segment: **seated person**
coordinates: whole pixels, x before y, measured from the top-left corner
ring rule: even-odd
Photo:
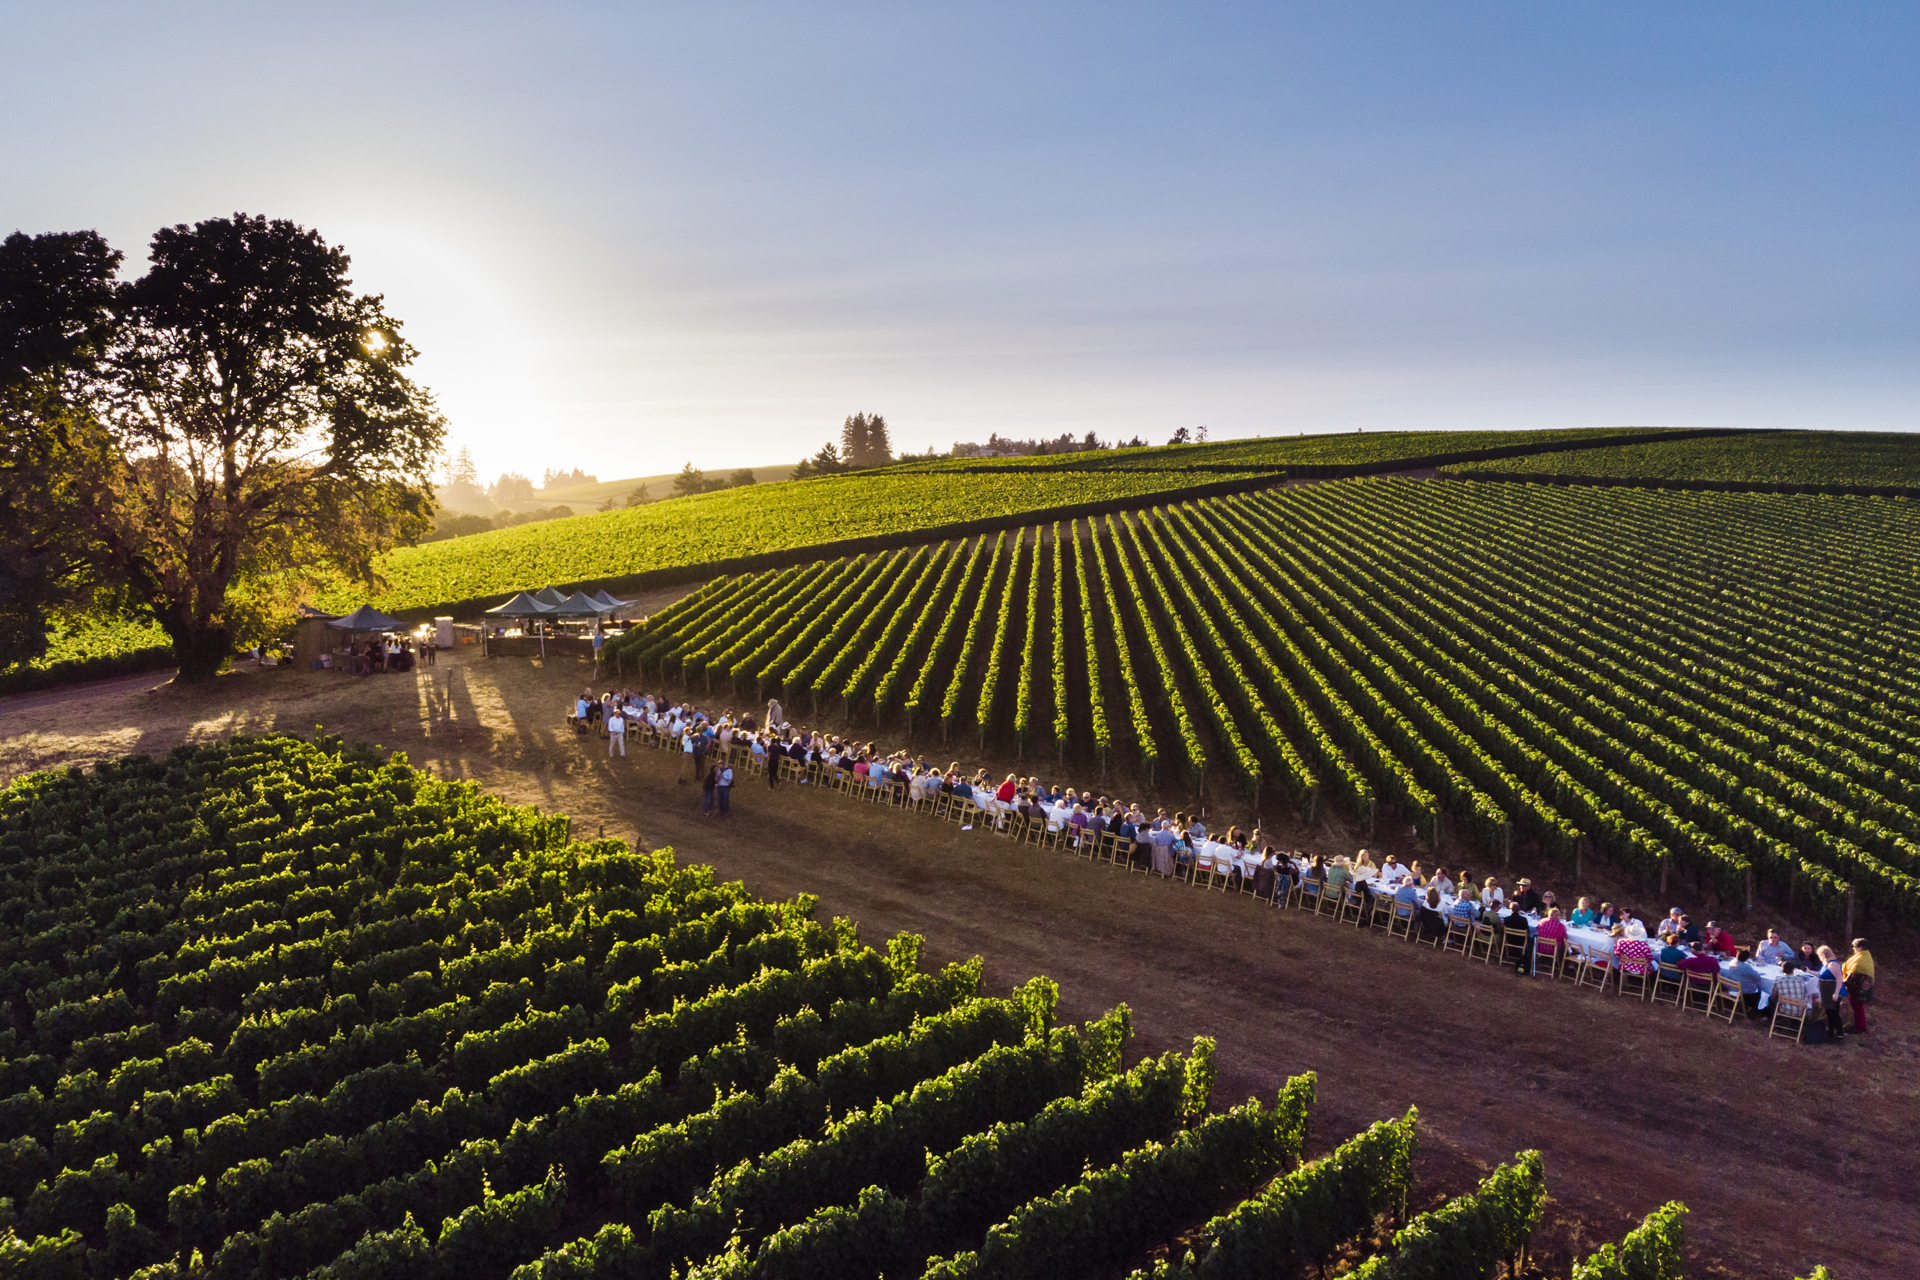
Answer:
[[[1397,860],[1396,856],[1390,853],[1385,858],[1379,870],[1377,881],[1383,887],[1391,888],[1397,886],[1406,879],[1409,873],[1407,868]]]
[[[1624,926],[1615,924],[1610,932],[1613,939],[1613,950],[1615,959],[1624,974],[1645,975],[1651,972],[1654,957],[1651,946],[1646,940],[1627,937]]]
[[[1357,878],[1364,879],[1378,872],[1379,867],[1374,864],[1367,849],[1361,848],[1352,860],[1351,868],[1353,875]]]
[[[1679,907],[1672,907],[1665,918],[1661,920],[1655,928],[1655,934],[1663,941],[1679,933],[1682,927],[1683,915]]]
[[[1732,957],[1738,949],[1737,945],[1731,935],[1721,928],[1716,921],[1709,921],[1703,933],[1702,942],[1706,951],[1719,956]]]
[[[1559,908],[1551,906],[1546,909],[1546,916],[1536,927],[1536,936],[1541,939],[1556,939],[1563,943],[1567,937],[1567,924],[1561,919]]]
[[[1443,938],[1446,932],[1446,918],[1442,910],[1442,901],[1440,892],[1436,887],[1429,885],[1426,890],[1418,914],[1418,920],[1422,937],[1436,939]]]
[[[1351,874],[1347,867],[1337,858],[1332,864],[1321,864],[1326,890],[1337,895],[1344,893],[1344,887]]]
[[[1522,877],[1517,883],[1517,891],[1510,902],[1514,908],[1526,914],[1534,914],[1539,912],[1542,906],[1542,900],[1539,894],[1534,890],[1532,882],[1529,878]]]
[[[1688,958],[1691,954],[1690,950],[1682,947],[1670,935],[1665,941],[1657,957],[1663,966],[1678,967],[1681,961]]]
[[[1590,928],[1597,926],[1597,914],[1591,907],[1589,898],[1583,896],[1577,899],[1576,907],[1569,920],[1569,924],[1575,927]]]
[[[1683,943],[1689,945],[1703,941],[1700,929],[1691,922],[1690,916],[1683,914],[1680,918],[1680,927],[1676,936]]]
[[[1442,867],[1436,869],[1430,881],[1431,886],[1438,889],[1444,895],[1450,897],[1455,894],[1455,882],[1449,877],[1446,868]]]
[[[1506,896],[1494,877],[1487,877],[1481,888],[1481,897],[1483,909],[1496,909],[1504,907]]]
[[[1416,886],[1425,887],[1427,881],[1420,862],[1414,861],[1409,868],[1407,874],[1408,882]]]
[[[1421,891],[1409,877],[1402,880],[1394,891],[1394,898],[1397,903],[1410,906],[1417,906],[1423,897]]]
[[[1648,936],[1645,924],[1634,915],[1631,908],[1622,908],[1616,922],[1624,926],[1628,937],[1645,940]]]
[[[1781,963],[1782,976],[1773,983],[1772,995],[1776,1004],[1784,1002],[1800,1006],[1800,1012],[1805,1012],[1811,1008],[1814,1002],[1815,989],[1812,976],[1801,971],[1796,960],[1790,958]]]
[[[1458,923],[1469,928],[1478,918],[1479,911],[1477,902],[1470,898],[1463,896],[1455,899],[1449,910],[1450,917]]]
[[[1697,942],[1689,944],[1687,955],[1678,962],[1677,967],[1689,975],[1690,979],[1711,989],[1713,979],[1720,974],[1719,960],[1705,951],[1703,944]]]
[[[1760,975],[1751,962],[1752,957],[1748,948],[1739,948],[1735,951],[1733,964],[1721,971],[1725,976],[1740,983],[1743,1008],[1749,1018],[1760,1016],[1758,1007],[1761,990]]]
[[[1778,966],[1794,958],[1794,949],[1780,937],[1777,929],[1771,928],[1767,930],[1765,940],[1755,949],[1754,958],[1758,963]]]
[[[1594,923],[1595,927],[1607,930],[1611,930],[1616,923],[1620,923],[1619,914],[1615,907],[1610,903],[1603,902],[1598,909]]]

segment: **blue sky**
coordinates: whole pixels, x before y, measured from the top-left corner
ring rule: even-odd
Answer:
[[[606,476],[795,461],[858,409],[886,413],[898,444],[919,448],[1000,433],[1147,435],[1207,424],[1215,437],[1325,430],[1647,424],[1911,429],[1919,390],[1920,12],[1903,6],[986,4],[395,5],[7,5],[0,14],[8,71],[0,83],[0,231],[97,227],[136,261],[155,227],[243,209],[310,224],[353,254],[358,287],[384,293],[424,353],[419,369],[485,472],[579,466]]]

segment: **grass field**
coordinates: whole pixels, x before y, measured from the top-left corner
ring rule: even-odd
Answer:
[[[1525,480],[1614,481],[1651,485],[1776,488],[1800,491],[1868,489],[1911,496],[1920,495],[1920,433],[1765,431],[1729,437],[1652,442],[1450,465],[1446,473],[1464,478]]]

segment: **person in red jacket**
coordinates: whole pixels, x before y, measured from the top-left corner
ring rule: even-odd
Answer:
[[[1733,957],[1738,948],[1733,937],[1719,926],[1716,921],[1709,921],[1702,936],[1705,950],[1718,956]]]

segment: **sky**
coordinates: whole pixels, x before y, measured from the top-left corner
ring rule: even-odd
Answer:
[[[1920,10],[1897,5],[1449,4],[607,4],[55,5],[0,3],[0,233],[98,228],[138,270],[154,229],[242,210],[301,222],[351,254],[356,289],[383,294],[421,354],[416,369],[485,476],[577,467],[607,477],[794,462],[834,436],[848,413],[884,413],[897,448],[920,450],[990,435],[1145,437],[1206,425],[1212,438],[1350,430],[1646,425],[1914,429],[1920,380]]]

